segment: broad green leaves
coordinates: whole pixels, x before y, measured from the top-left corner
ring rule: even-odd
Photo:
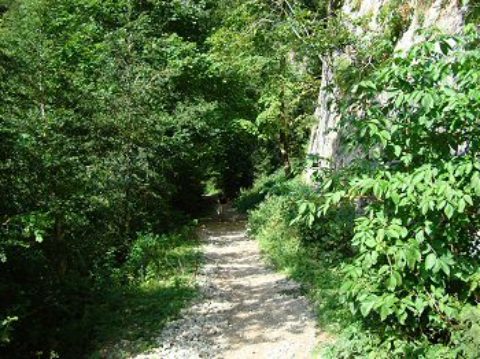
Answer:
[[[356,86],[345,107],[342,129],[353,148],[363,154],[363,158],[357,160],[344,172],[354,171],[354,176],[344,175],[342,187],[320,188],[316,223],[333,226],[331,215],[347,202],[356,206],[356,215],[351,242],[356,251],[353,263],[345,266],[344,294],[352,310],[364,317],[364,324],[381,338],[382,343],[396,342],[391,349],[405,345],[422,350],[424,345],[413,341],[411,333],[422,337],[429,346],[438,343],[447,351],[455,347],[449,338],[458,334],[454,323],[459,321],[460,308],[477,303],[480,293],[475,274],[480,263],[474,245],[480,223],[478,208],[480,201],[480,125],[480,67],[479,34],[467,30],[463,36],[456,37],[442,36],[415,47],[410,53],[387,62],[367,80],[363,81]]]
[[[472,251],[473,238],[469,228],[478,228],[480,223],[476,206],[479,202],[480,172],[478,158],[480,132],[478,126],[480,85],[469,80],[480,75],[480,68],[475,61],[480,54],[477,49],[471,51],[464,38],[452,40],[458,46],[454,49],[450,44],[451,40],[441,38],[436,44],[440,50],[433,55],[434,42],[418,46],[410,55],[396,60],[379,72],[374,86],[365,83],[357,89],[363,93],[366,118],[353,121],[357,129],[357,145],[380,146],[383,150],[372,156],[377,166],[372,174],[352,180],[348,195],[351,199],[362,197],[367,198],[366,215],[357,218],[353,243],[360,252],[353,265],[369,270],[361,278],[351,277],[352,281],[363,281],[363,288],[353,286],[345,293],[365,317],[375,315],[382,321],[397,324],[396,334],[402,339],[411,324],[432,332],[455,331],[454,327],[442,325],[442,316],[455,317],[455,309],[475,300],[473,293],[467,291],[472,282],[464,280],[448,291],[459,278],[468,278],[478,261]],[[379,102],[374,97],[386,89],[391,95]],[[421,325],[415,323],[425,317],[423,313],[428,313],[428,320]],[[352,98],[352,108],[358,109],[359,104]],[[383,298],[384,302],[371,298]],[[375,262],[371,259],[375,252]]]

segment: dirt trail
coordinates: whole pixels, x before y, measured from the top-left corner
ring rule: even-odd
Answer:
[[[191,307],[183,311],[180,319],[169,324],[158,338],[159,347],[135,358],[228,358],[311,358],[316,344],[315,318],[305,298],[301,296],[298,285],[284,276],[267,267],[262,261],[257,243],[246,236],[244,221],[224,222],[215,221],[207,224],[202,228],[203,246],[205,261],[199,277],[201,296]]]

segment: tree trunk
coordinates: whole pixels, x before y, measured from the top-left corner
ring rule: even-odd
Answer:
[[[279,140],[280,144],[280,151],[282,156],[282,160],[286,177],[290,177],[291,173],[290,146],[289,143],[289,133],[290,129],[287,110],[285,88],[285,81],[286,80],[282,79],[280,97],[280,118],[281,123],[280,126]],[[282,56],[281,63],[281,70],[284,75],[286,68],[286,59]]]

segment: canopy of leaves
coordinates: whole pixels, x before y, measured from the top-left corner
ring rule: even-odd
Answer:
[[[87,349],[94,333],[89,328],[91,324],[82,320],[99,293],[112,286],[123,285],[126,279],[118,274],[128,257],[138,233],[163,233],[173,230],[201,209],[205,181],[213,176],[224,191],[233,195],[243,186],[248,186],[253,175],[252,154],[255,148],[255,137],[236,124],[235,119],[249,117],[254,110],[251,104],[236,98],[242,79],[231,74],[220,75],[212,58],[208,56],[205,41],[212,31],[213,22],[210,17],[213,3],[204,1],[102,1],[27,0],[10,3],[0,22],[0,103],[0,283],[1,353],[9,357],[50,356],[54,351],[68,357]],[[244,153],[244,158],[238,161],[238,152]]]

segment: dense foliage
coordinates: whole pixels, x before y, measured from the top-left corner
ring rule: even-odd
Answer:
[[[469,28],[462,37],[437,36],[415,47],[405,56],[397,56],[372,73],[369,78],[355,85],[345,103],[341,130],[344,140],[357,155],[357,160],[341,171],[320,173],[317,179],[319,185],[318,194],[312,198],[300,201],[297,218],[292,221],[314,229],[317,235],[323,232],[330,233],[337,246],[352,246],[354,261],[343,266],[344,277],[341,289],[345,302],[359,319],[351,329],[350,338],[334,356],[339,357],[361,356],[380,357],[478,357],[478,340],[471,334],[479,330],[475,321],[480,292],[478,245],[480,179],[478,119],[480,115],[480,73],[477,29]]]
[[[353,153],[355,158],[344,168],[337,170],[323,169],[316,174],[313,188],[300,189],[295,183],[270,177],[259,179],[251,190],[244,191],[237,202],[240,208],[257,208],[250,214],[250,228],[273,263],[304,283],[321,308],[323,318],[338,331],[338,341],[325,353],[332,357],[363,357],[478,358],[478,349],[480,284],[478,247],[480,172],[478,149],[480,108],[478,30],[472,25],[460,36],[445,36],[427,33],[425,42],[416,46],[406,54],[393,54],[394,41],[405,26],[401,18],[388,24],[388,31],[368,40],[353,37],[346,42],[356,50],[354,59],[340,58],[336,64],[336,83],[343,97],[340,131],[343,151]],[[352,315],[348,315],[330,304],[328,292],[333,291]],[[389,18],[387,10],[382,16]]]
[[[351,32],[339,11],[342,1],[324,0],[77,0],[0,0],[0,357],[78,357],[132,332],[127,320],[163,325],[194,293],[192,279],[199,264],[190,220],[201,212],[206,192],[224,193],[229,199],[241,194],[236,203],[240,210],[256,209],[250,213],[250,229],[274,263],[308,285],[313,299],[320,303],[322,324],[334,323],[340,339],[330,353],[335,357],[478,357],[480,281],[478,240],[480,184],[479,146],[480,90],[480,58],[478,29],[471,27],[459,36],[425,36],[427,40],[402,56],[394,55],[395,43],[411,21],[413,9],[396,0],[386,3],[378,19],[385,32],[376,35]],[[341,143],[356,159],[340,170],[321,170],[310,186],[302,183],[306,147],[323,69],[326,64],[334,67],[336,95],[342,97]],[[478,21],[478,1],[465,2],[467,21]],[[158,315],[148,320],[143,308],[153,308]]]
[[[4,3],[0,29],[1,104],[0,109],[0,253],[1,351],[8,356],[28,357],[33,355],[48,356],[53,353],[70,356],[81,352],[84,340],[91,339],[94,330],[86,319],[99,294],[111,287],[128,285],[130,275],[140,274],[133,264],[132,253],[138,253],[136,238],[141,234],[153,233],[150,241],[160,241],[156,235],[174,230],[200,209],[204,181],[212,177],[224,192],[233,194],[242,186],[247,186],[252,176],[252,155],[256,139],[233,121],[238,118],[253,118],[254,106],[236,99],[236,89],[242,87],[241,80],[215,70],[216,65],[208,55],[205,41],[212,29],[212,5],[207,2],[163,1],[94,1],[26,0]],[[237,151],[246,155],[239,161]]]
[[[463,37],[443,37],[414,48],[406,57],[395,59],[383,69],[375,73],[372,82],[362,82],[347,109],[354,115],[345,120],[349,127],[351,140],[367,154],[367,170],[350,182],[348,191],[331,193],[330,198],[348,198],[352,201],[363,199],[361,214],[356,218],[352,243],[357,250],[356,258],[352,265],[345,268],[347,279],[344,288],[354,310],[358,310],[371,323],[380,321],[384,323],[379,334],[382,340],[381,348],[387,353],[405,353],[409,355],[434,357],[449,356],[478,357],[478,351],[465,350],[466,343],[462,333],[466,329],[461,317],[479,303],[479,262],[477,244],[479,223],[478,210],[480,191],[480,179],[478,119],[480,115],[480,95],[479,38],[474,28]],[[333,201],[322,209],[327,212]]]

